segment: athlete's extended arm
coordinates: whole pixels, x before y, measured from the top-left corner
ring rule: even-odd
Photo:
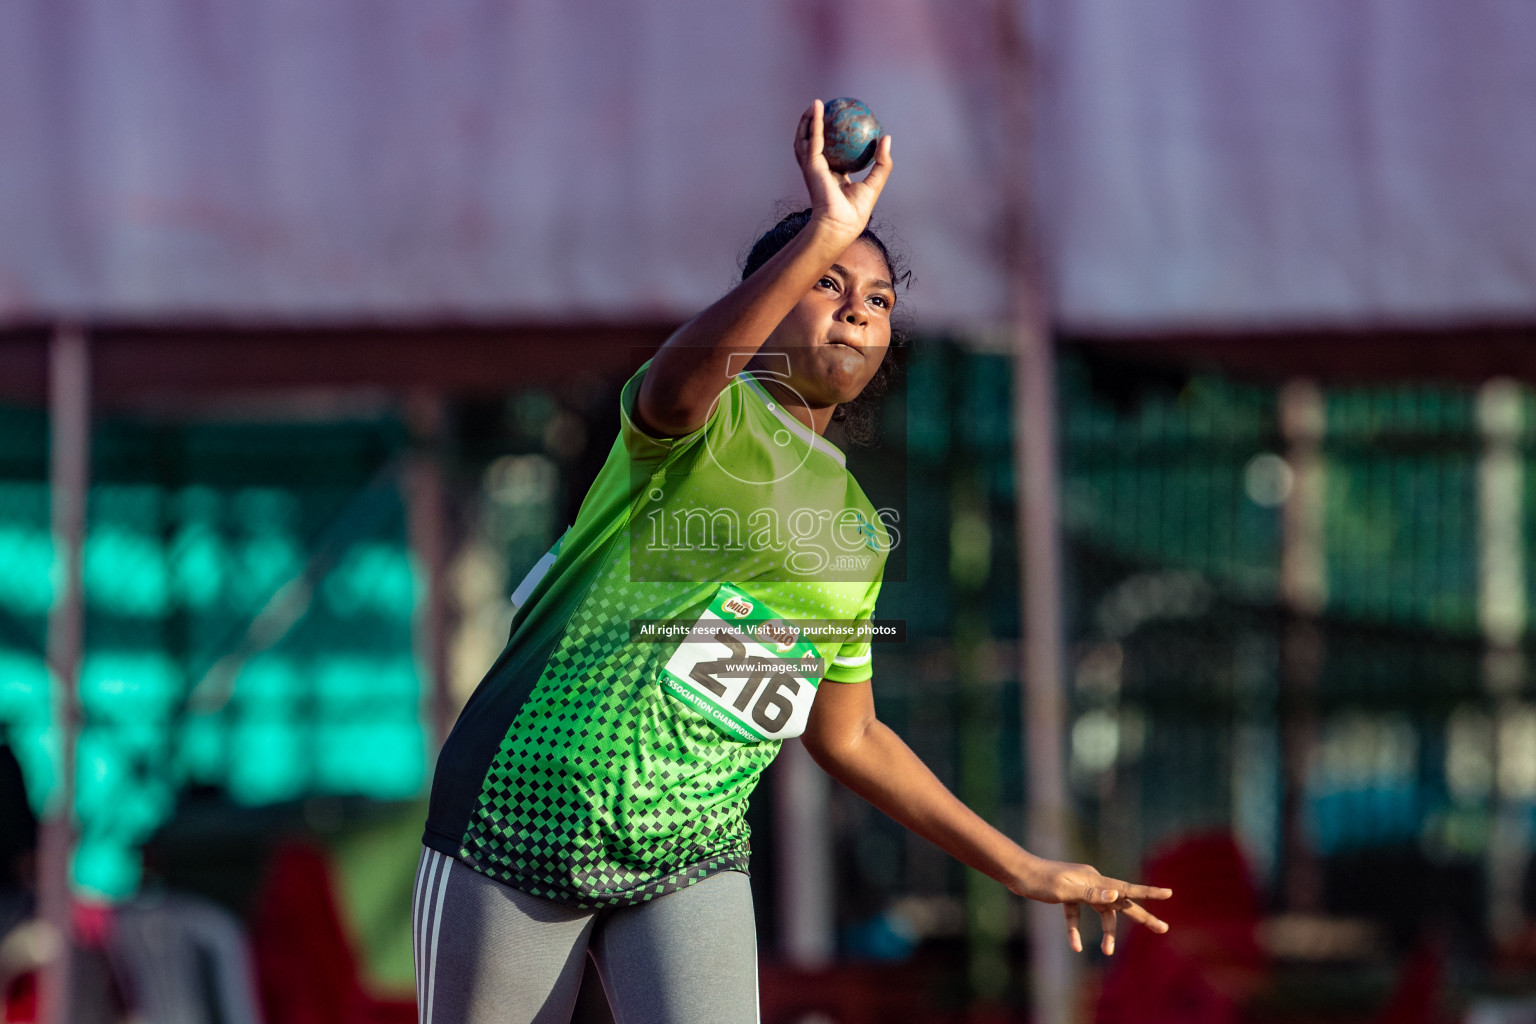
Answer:
[[[1082,951],[1078,906],[1085,902],[1102,915],[1104,936],[1101,949],[1112,955],[1117,911],[1161,934],[1169,927],[1135,901],[1170,898],[1172,890],[1133,884],[1105,877],[1089,865],[1052,861],[1032,855],[983,820],[953,795],[894,732],[876,718],[870,682],[848,683],[822,682],[803,739],[810,754],[824,770],[893,819],[1020,895],[1043,902],[1063,904],[1072,949]]]
[[[743,354],[734,368],[740,370],[791,310],[864,229],[892,167],[890,136],[881,138],[873,168],[861,182],[831,171],[823,154],[822,101],[816,100],[799,121],[794,149],[808,189],[812,213],[807,226],[756,272],[675,332],[659,350],[641,384],[637,404],[642,426],[665,437],[686,434],[704,423],[711,406],[729,379],[731,354]]]

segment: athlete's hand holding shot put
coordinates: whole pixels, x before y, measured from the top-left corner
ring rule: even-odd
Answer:
[[[798,417],[812,414],[807,426],[822,434],[837,404],[854,400],[879,368],[890,339],[890,317],[896,298],[887,257],[879,240],[866,233],[869,218],[892,169],[891,136],[881,138],[873,166],[861,181],[830,171],[823,153],[822,102],[818,99],[800,118],[793,144],[811,202],[808,218],[783,247],[730,292],[677,331],[657,354],[638,395],[639,412],[652,427],[674,436],[688,433],[702,424],[725,383],[751,351],[787,353],[793,394],[785,392],[785,408]]]

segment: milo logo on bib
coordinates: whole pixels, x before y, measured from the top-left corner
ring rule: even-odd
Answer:
[[[755,630],[755,635],[759,642],[772,645],[776,653],[784,654],[790,651],[799,640],[801,632],[800,628],[782,619],[775,619],[758,624]]]
[[[668,694],[702,716],[727,735],[746,742],[784,739],[803,734],[824,663],[816,646],[799,638],[799,630],[765,605],[748,598],[730,584],[723,584],[664,666],[659,681]]]

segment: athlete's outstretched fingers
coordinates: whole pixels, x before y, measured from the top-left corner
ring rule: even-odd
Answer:
[[[824,122],[823,118],[824,108],[821,100],[817,99],[813,101],[810,126],[809,145],[808,153],[813,158],[821,156],[824,148]]]
[[[1155,916],[1138,904],[1129,900],[1123,900],[1114,905],[1116,909],[1122,912],[1133,921],[1159,934],[1166,933],[1169,929],[1168,924]]]
[[[1068,929],[1070,947],[1076,952],[1083,952],[1080,930],[1080,909],[1077,903],[1067,903],[1063,905],[1064,914]]]
[[[1173,895],[1172,890],[1167,888],[1136,884],[1109,878],[1101,878],[1100,884],[1117,890],[1120,896],[1134,900],[1167,899]]]
[[[798,123],[794,142],[797,153],[808,152],[810,137],[810,128],[813,112],[813,107],[808,107],[801,116]]]
[[[1099,911],[1103,929],[1103,935],[1101,949],[1106,956],[1113,955],[1115,946],[1115,937],[1117,921],[1116,911],[1112,908],[1101,908]]]

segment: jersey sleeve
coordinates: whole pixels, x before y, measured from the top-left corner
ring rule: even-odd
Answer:
[[[659,463],[675,451],[691,445],[703,436],[720,418],[722,409],[727,403],[731,393],[728,388],[705,423],[688,434],[672,437],[655,436],[646,432],[638,423],[637,407],[638,395],[644,375],[650,370],[652,360],[647,360],[628,380],[621,391],[620,402],[620,427],[623,443],[631,461],[641,467]]]
[[[835,652],[823,678],[827,681],[849,683],[863,682],[872,678],[872,646],[867,637],[842,644]],[[862,602],[855,623],[867,622],[873,618],[875,606],[882,580],[878,578],[873,581]]]
[[[568,526],[557,539],[549,551],[539,559],[526,575],[511,595],[510,600],[515,612],[521,609],[556,561],[566,538],[571,531]]]

